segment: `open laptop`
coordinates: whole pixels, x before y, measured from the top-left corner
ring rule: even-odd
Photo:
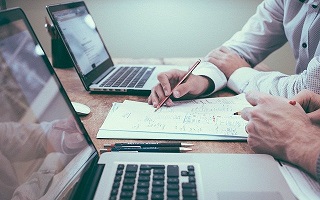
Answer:
[[[0,107],[1,112],[0,119],[0,157],[1,161],[0,170],[0,199],[11,199],[16,196],[22,199],[152,199],[218,199],[222,200],[231,199],[271,199],[275,200],[286,199],[295,199],[279,169],[280,164],[270,156],[255,154],[216,154],[194,153],[103,153],[100,157],[89,136],[74,109],[64,89],[56,75],[25,15],[21,9],[16,8],[0,12]]]
[[[54,25],[57,29],[74,63],[77,72],[85,88],[89,91],[126,93],[142,95],[148,95],[153,87],[158,83],[157,76],[160,72],[167,71],[171,69],[175,69],[188,70],[188,66],[156,65],[151,66],[141,65],[114,65],[111,57],[100,35],[93,19],[87,7],[83,1],[76,2],[53,5],[50,5],[46,7],[50,17]]]

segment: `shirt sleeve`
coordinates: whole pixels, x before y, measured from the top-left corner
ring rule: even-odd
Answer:
[[[278,96],[283,96],[289,98],[297,94],[303,89],[307,89],[316,93],[320,94],[320,56],[316,56],[310,61],[306,70],[299,74],[293,75],[287,75],[280,72],[261,72],[247,67],[245,68],[240,68],[233,73],[230,77],[227,84],[228,87],[238,93],[246,92],[256,90]]]
[[[277,49],[284,45],[287,41],[283,25],[284,9],[283,1],[265,0],[258,6],[256,12],[246,23],[241,30],[236,33],[227,41],[222,45],[230,48],[234,50],[252,66],[254,66],[258,64],[262,61],[269,55]]]
[[[215,65],[209,62],[203,61],[198,66],[193,72],[193,74],[198,75],[205,76],[209,78],[214,82],[215,86],[213,91],[207,91],[203,97],[208,96],[217,91],[223,88],[227,85],[227,80],[223,72],[218,69]]]

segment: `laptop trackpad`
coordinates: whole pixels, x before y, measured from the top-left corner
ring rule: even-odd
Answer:
[[[283,200],[283,199],[280,193],[274,192],[219,192],[218,195],[218,199],[221,200],[229,200],[233,199],[242,200],[254,199],[265,200],[271,200],[269,199],[276,200]]]

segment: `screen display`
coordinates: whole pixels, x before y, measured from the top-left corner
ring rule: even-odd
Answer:
[[[107,60],[109,56],[105,48],[102,40],[99,34],[96,29],[96,26],[90,14],[86,10],[85,5],[80,7],[72,8],[60,11],[53,12],[53,16],[56,20],[64,37],[67,44],[71,50],[76,62],[78,69],[83,75],[87,75],[93,68],[95,68]]]

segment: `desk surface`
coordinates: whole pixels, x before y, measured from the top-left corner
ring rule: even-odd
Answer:
[[[101,149],[105,143],[126,142],[165,142],[168,140],[136,140],[96,139],[96,135],[99,129],[112,106],[112,102],[122,102],[127,99],[132,100],[146,102],[147,96],[117,95],[95,94],[91,94],[85,90],[77,74],[73,68],[64,69],[54,68],[67,93],[72,102],[74,101],[88,105],[91,109],[91,113],[87,116],[81,118],[82,121],[97,149]],[[205,153],[253,153],[246,142],[232,142],[210,141],[184,141],[186,142],[195,144],[194,145],[192,153],[198,152]],[[197,58],[176,58],[154,59],[134,59],[120,58],[113,60],[115,64],[119,63],[152,64],[164,64],[187,65],[192,65]],[[235,94],[228,90],[224,90],[212,95],[215,96],[230,96]]]

